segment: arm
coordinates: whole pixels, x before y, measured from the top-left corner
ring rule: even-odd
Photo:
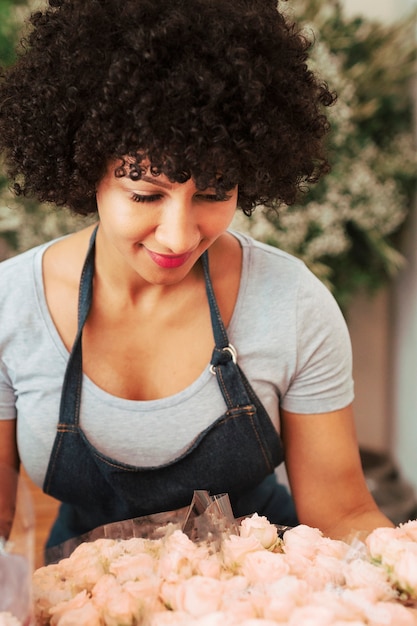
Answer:
[[[0,537],[8,538],[13,521],[15,509],[16,494],[19,465],[19,461],[16,438],[16,420],[0,420]]]
[[[379,526],[393,526],[392,522],[379,510],[367,487],[363,473],[355,431],[352,409],[350,405],[345,408],[334,412],[319,414],[297,414],[282,410],[281,415],[281,433],[283,439],[288,476],[300,522],[319,529],[326,535],[333,538],[345,539],[354,532],[359,531],[369,532]]]

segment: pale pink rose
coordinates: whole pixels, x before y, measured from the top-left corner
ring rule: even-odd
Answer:
[[[59,566],[61,574],[64,578],[70,578],[73,582],[74,588],[78,591],[85,589],[90,591],[97,582],[106,572],[105,565],[96,548],[91,543],[91,550],[81,550],[82,547],[90,547],[89,544],[81,544],[72,554],[69,558],[64,559],[59,562]]]
[[[50,616],[49,612],[50,608],[62,602],[72,599],[77,592],[73,590],[73,585],[71,579],[67,579],[61,575],[59,564],[53,564],[39,568],[35,571],[32,578],[32,600],[34,608],[35,619],[37,624],[48,624]]]
[[[364,614],[362,608],[358,602],[352,602],[350,598],[345,598],[345,590],[340,588],[335,588],[335,587],[330,586],[320,591],[313,592],[308,603],[311,605],[318,606],[323,606],[332,612],[334,620],[347,621],[351,620],[362,621]]]
[[[147,579],[131,581],[126,581],[122,586],[125,590],[129,592],[133,597],[138,599],[143,605],[144,610],[148,613],[152,611],[159,611],[166,610],[159,596],[159,593],[162,582],[158,577],[154,576]]]
[[[342,563],[339,559],[318,553],[311,563],[300,576],[303,579],[308,583],[312,590],[319,590],[323,589],[328,585],[339,586],[343,585],[345,580],[343,572]]]
[[[277,621],[268,619],[259,617],[260,618],[253,618],[242,621],[239,625],[240,626],[277,626]]]
[[[141,598],[135,598],[121,585],[118,582],[114,576],[108,574],[103,576],[97,583],[92,590],[92,600],[94,604],[102,613],[105,626],[129,626],[136,621],[138,621],[143,608],[143,604]]]
[[[235,575],[228,578],[221,578],[222,582],[225,596],[228,595],[238,595],[245,592],[248,587],[248,582],[246,578],[242,575]]]
[[[383,560],[384,556],[391,553],[394,544],[396,544],[396,528],[381,527],[372,531],[365,539],[365,543],[371,557],[376,560]],[[398,550],[397,546],[394,552]]]
[[[375,602],[379,600],[390,600],[396,595],[389,581],[387,571],[382,567],[377,566],[369,562],[362,559],[357,559],[343,564],[343,569],[346,587],[353,589],[358,589],[367,590],[369,598]]]
[[[0,612],[0,626],[22,626],[21,622],[13,615],[11,613],[7,612]]]
[[[355,620],[351,619],[345,620],[338,620],[338,619],[333,622],[332,621],[332,626],[364,626],[365,623],[361,620]]]
[[[89,552],[99,557],[104,562],[105,566],[112,561],[124,553],[124,545],[128,542],[107,538],[96,539],[94,542],[87,542],[82,544],[72,553],[71,557],[83,554],[88,556]]]
[[[122,549],[124,554],[130,554],[135,555],[139,553],[145,553],[149,554],[155,558],[158,558],[159,554],[159,550],[161,549],[163,543],[163,539],[149,539],[138,537],[132,537],[134,538],[127,539],[120,542]]]
[[[278,622],[286,622],[289,618],[296,606],[300,606],[308,601],[311,591],[306,582],[294,576],[286,576],[274,582],[264,586],[264,595],[260,598],[262,602],[258,606],[259,613],[266,619],[272,619]]]
[[[287,623],[290,626],[333,626],[334,618],[334,614],[332,610],[324,606],[308,605],[295,608]]]
[[[257,598],[252,594],[246,592],[239,595],[230,597],[226,595],[223,597],[222,604],[222,608],[227,616],[228,621],[235,622],[240,625],[244,620],[257,617],[259,614],[257,606]]]
[[[241,626],[241,621],[233,615],[227,613],[223,611],[218,611],[202,616],[198,618],[193,621],[193,626]]]
[[[270,523],[266,517],[260,516],[256,513],[242,520],[239,528],[240,536],[245,538],[253,535],[257,538],[263,547],[267,549],[274,549],[278,541],[278,532],[276,526]]]
[[[78,626],[101,626],[101,612],[93,605],[87,591],[80,592],[70,600],[62,602],[51,608],[50,613],[51,618],[50,621],[51,626],[73,626],[75,623]]]
[[[322,537],[318,543],[318,547],[320,554],[334,557],[338,559],[345,559],[350,551],[350,545],[343,541],[331,539],[327,537]]]
[[[157,567],[157,562],[151,555],[144,553],[139,553],[137,554],[125,554],[109,564],[108,572],[116,577],[120,583],[122,583],[128,580],[137,580],[152,577]]]
[[[417,620],[410,610],[400,604],[392,602],[387,602],[383,603],[377,603],[367,614],[367,624],[370,626],[416,626]]]
[[[253,584],[272,581],[281,578],[289,573],[289,567],[285,555],[279,553],[275,553],[265,550],[247,553],[245,556],[241,568],[241,572],[247,579],[249,583]]]
[[[213,578],[198,576],[194,576],[190,578],[180,581],[176,584],[172,583],[163,583],[161,589],[161,596],[174,611],[183,611],[195,617],[198,617],[217,610],[221,608],[224,587],[222,582]]]
[[[417,597],[417,544],[411,544],[411,541],[408,546],[392,566],[392,571],[390,571],[390,578],[399,588],[414,598]]]
[[[318,550],[323,538],[321,531],[319,529],[310,527],[305,525],[299,525],[285,532],[283,538],[284,547],[283,548],[285,553],[292,557],[297,555],[310,559],[313,557]]]
[[[400,524],[396,529],[396,536],[400,539],[408,539],[411,541],[417,541],[417,520],[411,520],[407,522]]]
[[[394,601],[380,602],[376,602],[368,598],[366,593],[359,589],[355,590],[345,589],[342,594],[343,600],[353,609],[359,611],[364,623],[374,626],[410,626],[417,623],[409,619],[414,620],[412,613],[406,608]]]
[[[152,615],[150,617],[148,622],[146,622],[146,626],[195,626],[195,621],[193,617],[184,612],[178,611],[170,611],[166,610],[161,612],[156,612]]]
[[[222,555],[225,566],[233,572],[237,572],[244,561],[246,555],[252,552],[265,550],[255,536],[251,535],[247,537],[243,537],[232,535],[223,541],[222,546]]]
[[[191,541],[185,534],[177,530],[166,538],[162,545],[158,562],[158,572],[161,577],[166,580],[176,580],[180,578],[186,578],[192,576],[194,569],[194,561],[198,552],[198,548],[196,544]]]
[[[309,567],[310,568],[312,565],[312,559],[306,557],[301,554],[294,552],[290,552],[287,554],[285,554],[286,558],[289,568],[289,574],[302,578]]]
[[[221,579],[223,567],[219,554],[215,554],[211,554],[194,562],[193,565],[193,569],[195,574],[213,578]]]

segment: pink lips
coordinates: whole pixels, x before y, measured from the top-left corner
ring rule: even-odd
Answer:
[[[186,253],[181,255],[166,255],[157,253],[150,250],[146,249],[149,255],[154,262],[160,267],[168,269],[177,268],[183,265],[191,257],[191,252]]]

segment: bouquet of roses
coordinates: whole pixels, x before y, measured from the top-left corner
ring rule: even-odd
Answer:
[[[33,578],[34,609],[36,626],[272,626],[278,624],[293,626],[348,626],[411,626],[417,623],[413,609],[404,605],[417,597],[417,584],[409,562],[409,571],[403,559],[410,546],[415,570],[417,566],[417,522],[410,522],[395,529],[378,529],[364,541],[345,542],[328,539],[317,529],[302,525],[284,530],[255,514],[238,522],[225,511],[224,496],[220,502],[207,496],[208,507],[197,516],[186,513],[181,528],[177,520],[155,529],[151,537],[112,538],[107,536],[80,543],[69,556],[37,570]],[[395,542],[401,543],[394,552],[391,548]]]

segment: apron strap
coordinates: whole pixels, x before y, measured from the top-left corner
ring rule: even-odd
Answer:
[[[95,242],[98,226],[96,226],[91,236],[87,254],[82,271],[79,290],[78,313],[78,325],[77,334],[69,357],[62,388],[59,415],[59,423],[64,423],[78,425],[79,419],[82,379],[83,374],[82,369],[82,331],[91,308],[94,270],[94,262]],[[65,404],[67,403],[74,407],[74,414],[69,418],[65,411]]]
[[[224,399],[229,409],[254,404],[254,399],[256,396],[237,364],[237,351],[229,341],[216,300],[210,276],[209,267],[208,253],[207,251],[201,256],[205,278],[206,291],[208,299],[215,344],[212,354],[210,370],[216,377]]]

